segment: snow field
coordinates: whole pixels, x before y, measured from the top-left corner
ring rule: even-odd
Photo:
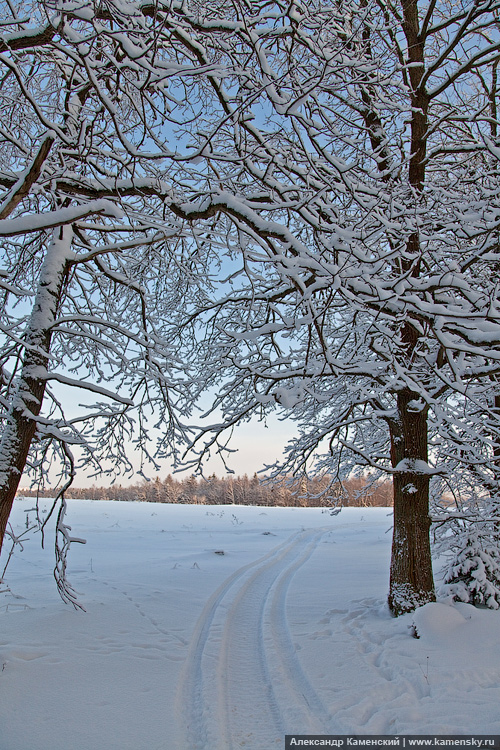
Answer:
[[[226,750],[283,748],[285,733],[434,734],[500,733],[500,612],[444,603],[428,605],[413,615],[392,619],[385,605],[390,555],[390,509],[347,509],[333,517],[319,509],[186,506],[80,501],[70,501],[68,518],[73,534],[88,541],[71,548],[69,578],[87,612],[77,612],[60,601],[51,574],[53,560],[49,539],[44,551],[34,538],[12,560],[7,577],[12,593],[0,595],[0,750]],[[21,532],[31,500],[18,500],[12,523]],[[420,638],[411,636],[413,625]]]

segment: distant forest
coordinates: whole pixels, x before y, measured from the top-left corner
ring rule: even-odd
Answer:
[[[291,506],[307,507],[326,506],[341,503],[351,506],[393,506],[392,486],[390,482],[367,483],[366,479],[358,478],[349,479],[341,484],[326,477],[295,480],[268,481],[252,476],[218,478],[214,476],[207,479],[197,478],[193,476],[178,480],[169,475],[164,480],[158,477],[150,481],[143,480],[138,484],[125,487],[116,483],[110,487],[72,488],[67,492],[67,498],[100,500],[156,502],[167,503],[220,505]],[[54,497],[54,488],[41,491],[23,489],[17,494],[28,497]]]

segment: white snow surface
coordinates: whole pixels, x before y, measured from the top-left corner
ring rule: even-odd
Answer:
[[[14,554],[6,576],[12,592],[0,595],[0,750],[267,750],[284,747],[284,734],[500,734],[500,612],[441,602],[424,606],[414,614],[392,619],[386,606],[390,549],[391,509],[346,509],[335,517],[318,509],[176,505],[80,501],[69,501],[68,521],[75,536],[87,538],[87,545],[75,545],[70,552],[69,576],[87,612],[75,611],[59,599],[51,573],[53,562],[49,543],[44,551],[34,538]],[[12,518],[13,528],[21,533],[31,500],[16,500]]]

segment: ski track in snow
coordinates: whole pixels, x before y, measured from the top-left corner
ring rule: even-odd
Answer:
[[[231,575],[208,600],[196,625],[177,695],[177,713],[185,734],[184,746],[194,750],[234,750],[240,747],[251,747],[261,738],[265,738],[266,748],[281,747],[286,730],[299,725],[304,732],[321,733],[329,722],[329,715],[298,662],[288,626],[285,608],[287,590],[296,572],[308,560],[325,531],[316,529],[299,532],[260,559],[241,568]]]

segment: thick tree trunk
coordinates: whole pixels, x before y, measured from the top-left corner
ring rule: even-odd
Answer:
[[[394,524],[390,580],[389,607],[396,617],[435,599],[429,531],[430,527],[429,506],[429,487],[427,431],[427,408],[420,401],[417,393],[407,389],[397,393],[398,419],[390,424],[392,461],[395,472],[393,481],[394,491]]]
[[[394,525],[390,579],[389,606],[393,614],[397,616],[435,599],[429,532],[430,528],[429,505],[428,441],[427,407],[420,403],[418,393],[403,388],[397,395],[398,418],[390,423],[392,462],[395,472],[393,481],[394,493]],[[411,153],[408,170],[408,182],[413,196],[422,196],[425,182],[429,98],[422,82],[425,70],[424,37],[420,35],[419,0],[402,0],[403,20],[402,27],[407,43],[407,57],[412,109],[411,122]],[[416,230],[408,238],[406,259],[402,262],[401,271],[419,277],[421,270],[421,251],[419,234]],[[401,329],[401,339],[406,348],[407,364],[411,362],[418,342],[419,332],[407,321]]]
[[[498,426],[495,425],[496,429],[493,430],[491,436],[493,448],[494,468],[494,488],[500,488],[500,439],[498,435]],[[500,396],[496,394],[494,396],[494,404],[492,410],[495,417],[500,421]],[[497,386],[496,381],[493,387]]]
[[[0,442],[0,552],[12,506],[27,459],[31,444],[34,437],[46,387],[46,374],[49,358],[52,333],[62,293],[67,276],[71,251],[72,229],[67,226],[56,230],[49,246],[41,269],[39,284],[25,338],[25,350],[22,368],[17,387]]]
[[[500,547],[500,521],[495,520],[500,518],[500,440],[498,434],[498,428],[493,430],[491,435],[493,447],[493,476],[492,487],[490,488],[491,506],[491,516],[495,519],[494,526],[497,542]],[[495,394],[493,411],[495,416],[500,419],[500,396]]]

